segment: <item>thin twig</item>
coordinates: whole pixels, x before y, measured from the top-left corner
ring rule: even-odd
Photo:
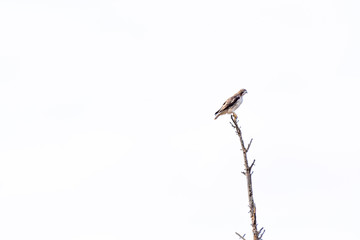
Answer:
[[[255,159],[254,159],[250,167],[248,168],[251,170],[255,163]]]
[[[265,229],[261,228],[258,235],[258,239],[261,240],[263,235],[264,235],[265,231]]]
[[[242,237],[239,233],[235,232],[235,234],[237,234],[241,239],[246,240],[245,237],[246,234],[245,233]]]
[[[248,152],[250,147],[253,140],[252,138],[249,143],[247,149],[246,147],[246,152]]]

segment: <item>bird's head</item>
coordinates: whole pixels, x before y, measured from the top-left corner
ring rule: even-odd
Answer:
[[[241,89],[239,92],[240,95],[242,96],[246,94],[247,94],[247,90],[245,89]]]

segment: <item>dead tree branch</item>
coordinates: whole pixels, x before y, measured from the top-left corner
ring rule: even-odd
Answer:
[[[241,239],[246,240],[245,237],[246,234],[245,233],[242,237],[239,233],[235,232],[235,234],[237,234]]]
[[[251,177],[253,172],[251,170],[255,163],[254,159],[250,166],[249,167],[247,156],[247,152],[248,152],[251,145],[253,139],[251,139],[246,149],[240,128],[237,123],[237,119],[232,115],[231,117],[232,123],[230,121],[231,127],[235,128],[236,132],[239,137],[241,145],[244,160],[245,172],[241,172],[246,176],[247,182],[248,195],[250,212],[251,223],[253,235],[253,239],[256,240],[261,240],[263,235],[265,231],[262,227],[259,232],[257,229],[256,209],[256,206],[254,201],[252,183],[252,179]],[[236,233],[242,240],[245,240],[245,235],[241,236],[240,234]]]
[[[265,229],[263,228],[261,228],[259,232],[258,239],[261,240],[264,233],[265,233]]]
[[[246,147],[246,152],[248,152],[251,145],[253,139],[251,139],[249,143],[247,149]]]
[[[251,169],[249,170],[251,170],[255,163],[255,158],[252,163],[249,168]]]

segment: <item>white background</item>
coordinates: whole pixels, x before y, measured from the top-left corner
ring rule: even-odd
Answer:
[[[243,168],[239,141],[230,125],[228,114],[214,121],[214,113],[227,98],[243,87],[249,92],[237,112],[246,142],[254,138],[248,158],[257,160],[253,179],[259,226],[267,228],[263,239],[289,240],[318,239],[354,239],[358,236],[360,166],[359,140],[360,22],[358,1],[280,1],[203,1],[199,0],[167,1],[93,1],[70,0],[60,1],[20,1],[1,0],[0,7],[0,239],[73,240],[128,240],[155,239],[159,240],[238,239],[234,232],[247,233],[247,239],[251,239],[251,232],[245,179],[241,172]]]

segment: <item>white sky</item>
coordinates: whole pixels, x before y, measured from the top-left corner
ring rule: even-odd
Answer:
[[[0,6],[0,239],[71,240],[129,240],[152,239],[161,240],[238,239],[234,232],[251,234],[245,179],[243,175],[239,141],[229,123],[229,115],[213,121],[214,113],[227,98],[243,87],[249,90],[238,113],[246,142],[254,138],[249,157],[257,159],[253,181],[259,224],[267,229],[263,239],[289,240],[318,239],[354,239],[358,234],[358,218],[360,214],[359,90],[360,84],[360,5],[358,1],[284,1],[206,1],[202,0],[162,1],[93,1],[70,0],[60,1],[19,1],[1,0]]]

